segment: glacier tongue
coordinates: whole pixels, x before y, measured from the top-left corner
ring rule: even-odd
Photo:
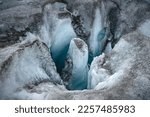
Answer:
[[[67,84],[67,88],[71,90],[79,90],[86,89],[87,87],[88,67],[87,62],[88,64],[88,48],[85,42],[82,40],[78,38],[76,38],[72,40],[70,44],[68,55],[68,59],[66,64],[70,64],[69,65],[65,65],[69,67],[65,67],[63,71],[64,73],[62,74],[71,74],[67,76],[64,76],[64,81],[65,79],[68,83]]]

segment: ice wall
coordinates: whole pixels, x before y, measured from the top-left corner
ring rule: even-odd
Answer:
[[[138,29],[141,33],[149,37],[150,37],[150,20],[146,20]]]
[[[103,54],[97,57],[95,57],[91,64],[90,69],[88,73],[88,89],[91,89],[92,87],[92,89],[96,87],[99,83],[104,81],[109,77],[109,73],[108,70],[107,70],[102,67],[105,62],[105,55],[103,52]]]
[[[102,24],[102,20],[101,13],[99,8],[96,8],[95,14],[95,18],[93,22],[93,26],[91,31],[91,35],[89,40],[89,44],[90,48],[89,48],[91,52],[91,56],[93,57],[99,55],[100,51],[99,53],[99,45],[98,38],[97,38],[100,31],[103,29]]]
[[[94,57],[99,56],[104,50],[107,43],[106,42],[108,38],[109,34],[109,30],[106,26],[105,28],[102,20],[102,18],[103,14],[101,12],[99,8],[97,8],[95,12],[95,18],[93,22],[93,26],[91,32],[91,34],[89,40],[89,47],[90,51],[89,58],[89,63],[91,63]]]
[[[71,63],[72,64],[71,71],[68,65],[68,69],[64,70],[65,74],[71,74],[70,76],[68,75],[68,78],[65,78],[69,80],[68,81],[67,88],[71,90],[82,90],[87,88],[88,66],[87,67],[88,59],[88,48],[85,42],[82,40],[78,38],[76,38],[72,40],[70,44],[68,55],[69,57],[67,58],[71,60],[70,64]]]
[[[46,82],[50,82],[53,84],[62,84],[62,81],[59,75],[56,71],[56,68],[54,63],[52,59],[48,49],[47,46],[45,46],[38,37],[28,33],[26,39],[20,43],[10,46],[0,50],[0,76],[1,80],[3,85],[0,86],[0,94],[1,92],[0,98],[5,97],[10,97],[24,88],[31,89],[32,89],[33,86],[37,86],[38,84]],[[7,70],[5,70],[1,69],[4,65]],[[6,61],[8,64],[5,65]],[[2,93],[1,91],[2,89]]]
[[[52,44],[51,49],[52,57],[54,61],[56,64],[58,71],[60,72],[64,66],[66,56],[68,51],[69,45],[71,40],[76,37],[76,35],[72,27],[71,23],[71,19],[67,18],[67,19],[60,20],[57,25],[53,35],[54,41]]]
[[[60,72],[61,72],[62,68],[64,67],[64,63],[67,53],[71,39],[75,38],[76,36],[76,35],[71,24],[71,18],[68,16],[64,17],[61,17],[59,16],[69,12],[66,9],[66,4],[58,2],[55,3],[46,5],[43,11],[43,24],[41,28],[41,37],[42,39],[47,45],[50,49],[51,54],[54,61],[57,67],[57,71]]]

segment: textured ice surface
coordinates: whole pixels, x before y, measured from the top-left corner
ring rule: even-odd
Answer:
[[[54,33],[54,40],[52,44],[51,49],[52,57],[56,64],[58,71],[62,71],[61,70],[64,66],[65,59],[68,51],[69,45],[71,40],[76,37],[76,35],[71,25],[71,20],[69,19],[62,19],[64,20],[60,20],[57,25],[56,28],[55,32]]]
[[[100,54],[100,49],[99,45],[100,47],[99,43],[100,45],[100,40],[98,40],[98,36],[99,32],[103,29],[102,25],[102,21],[100,9],[98,8],[96,8],[95,13],[95,18],[93,22],[93,26],[91,31],[91,35],[89,41],[89,45],[90,47],[89,48],[91,52],[92,55],[90,56],[94,57]],[[103,39],[103,34],[102,37]]]
[[[145,35],[149,37],[150,37],[150,20],[145,21],[139,28],[139,31],[143,33]]]
[[[105,61],[105,54],[104,53],[98,57],[95,57],[91,64],[89,73],[88,74],[88,89],[95,88],[97,85],[98,84],[101,82],[103,82],[108,78],[110,73],[109,72],[109,71],[103,68],[102,67]]]
[[[89,42],[89,47],[90,51],[89,58],[89,63],[91,63],[94,57],[99,56],[104,50],[107,43],[106,42],[108,38],[109,34],[109,32],[108,28],[103,26],[102,22],[102,18],[103,14],[101,13],[99,8],[97,8],[95,12],[95,18],[93,22],[93,26],[92,28],[90,37]],[[107,51],[108,50],[108,46],[110,46],[109,44],[107,47]]]
[[[88,60],[88,48],[85,42],[82,40],[78,38],[76,38],[72,40],[70,44],[68,55],[68,59],[72,60],[71,61],[72,66],[71,71],[69,67],[64,69],[65,74],[71,74],[71,76],[66,76],[70,78],[66,78],[69,79],[67,87],[69,88],[67,89],[75,90],[79,90],[86,89],[87,87],[88,68],[87,64]],[[70,72],[72,73],[67,73]],[[69,64],[68,62],[67,64]]]
[[[59,18],[59,14],[60,15],[67,12],[66,8],[66,4],[58,2],[51,4],[46,5],[43,11],[44,16],[43,17],[43,24],[41,28],[41,37],[42,39],[47,45],[50,49],[52,56],[53,59],[57,67],[57,69],[60,73],[63,67],[64,67],[64,63],[69,46],[71,39],[75,38],[76,36],[76,35],[71,24],[71,18],[69,17]]]
[[[0,50],[0,73],[2,84],[0,87],[0,88],[4,90],[1,93],[1,97],[4,96],[8,95],[9,98],[9,92],[13,93],[21,88],[25,87],[27,85],[32,85],[37,84],[41,82],[46,82],[61,83],[61,80],[59,75],[57,74],[55,65],[52,59],[51,58],[48,48],[41,42],[39,38],[29,33],[26,40],[19,44],[16,44],[5,48]],[[12,87],[7,87],[10,86]]]
[[[65,0],[67,4],[57,2],[50,4],[51,0],[25,0],[21,1],[15,0],[5,0],[0,6],[2,9],[0,12],[0,48],[0,57],[0,96],[5,99],[80,99],[150,99],[150,70],[149,72],[150,64],[150,57],[149,26],[149,22],[148,20],[150,15],[148,2],[138,0],[134,1],[128,0],[124,1],[118,0],[96,0]],[[60,44],[59,38],[64,39],[60,37],[65,35],[61,31],[61,29],[67,20],[69,24],[64,26],[68,30],[71,25],[70,14],[68,15],[65,10],[66,4],[69,11],[73,13],[75,16],[79,16],[83,25],[78,24],[75,26],[80,26],[74,31],[80,33],[83,31],[77,29],[84,29],[82,35],[86,37],[84,39],[88,44],[93,55],[103,51],[99,41],[103,40],[104,33],[103,32],[104,27],[107,27],[111,29],[113,39],[112,40],[114,49],[110,52],[111,48],[111,43],[107,43],[104,53],[110,53],[95,58],[91,66],[89,73],[89,87],[94,89],[89,90],[75,91],[67,91],[63,85],[58,85],[62,81],[56,71],[55,65],[50,56],[49,49],[54,44],[63,48],[64,43]],[[69,81],[74,84],[74,82],[79,83],[79,80],[76,74],[76,70],[73,74],[73,60],[75,65],[80,66],[80,71],[85,61],[82,60],[83,55],[80,59],[83,61],[78,64],[79,58],[75,60],[70,57],[67,62],[71,63],[64,67],[68,69],[68,78],[72,79],[72,73],[75,77],[75,81],[71,80]],[[33,32],[40,32],[39,37],[34,35],[28,34],[30,38],[27,39],[21,43],[19,39],[19,36],[25,35],[29,28]],[[131,32],[137,29],[139,25],[141,25],[137,32]],[[88,37],[90,36],[91,31],[91,38],[89,38],[95,42],[90,42]],[[61,53],[58,47],[57,47],[54,49]],[[99,9],[96,16],[95,8]],[[81,85],[76,85],[75,83],[74,87],[79,86],[81,90]],[[77,51],[78,55],[84,52]],[[66,49],[62,55],[67,53]],[[40,21],[43,15],[43,22]],[[41,37],[44,43],[40,42]],[[45,7],[42,12],[42,6]],[[97,41],[98,34],[100,38]],[[73,47],[77,48],[75,43]],[[80,81],[81,84],[85,82]],[[64,36],[68,37],[69,34]],[[130,34],[126,35],[126,34],[130,32]],[[96,51],[99,49],[100,47],[100,51]],[[51,53],[55,54],[54,51]],[[60,33],[61,35],[56,35]],[[92,43],[92,46],[89,44]],[[82,77],[82,74],[79,75]]]

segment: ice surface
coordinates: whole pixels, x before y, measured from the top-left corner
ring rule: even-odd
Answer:
[[[112,50],[112,43],[110,42],[108,42],[105,48],[104,52],[105,54],[109,54]]]
[[[109,32],[108,28],[103,26],[102,21],[102,15],[99,8],[97,8],[95,14],[95,18],[94,20],[92,29],[91,34],[89,41],[89,44],[90,48],[89,46],[90,51],[89,58],[89,63],[91,63],[94,57],[99,56],[104,51],[106,44],[106,40],[107,42]]]
[[[103,54],[101,53],[104,51],[106,44],[106,42],[108,38],[108,27],[107,29],[106,27],[102,29],[99,33],[97,38],[98,40],[99,46],[99,50],[97,51],[99,51],[97,55]]]
[[[52,57],[54,61],[56,64],[58,71],[62,71],[61,70],[64,66],[66,56],[68,51],[69,45],[71,40],[76,37],[76,35],[73,29],[71,24],[71,20],[68,18],[69,19],[64,19],[59,21],[57,25],[56,29],[54,33],[54,42],[52,44],[51,49]]]
[[[56,10],[62,11],[66,10],[67,5],[63,3],[59,2],[55,2],[54,4],[53,2],[53,7],[52,5],[53,9],[58,9]]]
[[[59,18],[59,14],[67,12],[66,9],[66,4],[58,2],[51,4],[46,5],[44,9],[43,24],[41,28],[41,37],[42,39],[47,45],[50,49],[50,51],[52,55],[52,57],[57,67],[57,69],[60,73],[63,67],[64,67],[64,63],[69,46],[71,39],[75,38],[76,36],[76,35],[71,24],[71,18],[69,17]]]
[[[131,6],[127,2],[115,4],[110,1],[79,0],[75,2],[70,0],[67,0],[67,4],[56,2],[51,4],[42,2],[29,3],[29,7],[39,7],[32,10],[28,9],[27,5],[21,4],[22,5],[12,8],[8,5],[9,8],[1,11],[2,21],[7,19],[5,28],[5,23],[1,26],[3,32],[7,28],[11,30],[5,32],[6,35],[8,32],[8,43],[14,40],[15,45],[10,45],[6,47],[0,49],[0,99],[2,95],[6,100],[7,98],[14,99],[89,99],[150,99],[150,61],[150,34],[149,30],[150,24],[147,15],[140,18],[138,16],[143,16],[139,14],[137,15],[137,11],[143,11],[148,14],[147,3],[141,1],[142,5],[132,2]],[[71,25],[70,14],[81,17],[81,25],[76,25],[80,28],[84,27],[83,31],[87,36],[83,34],[86,38],[91,33],[90,39],[83,39],[89,41],[90,53],[93,60],[88,73],[87,63],[88,59],[88,49],[86,44],[80,39],[73,39],[76,35]],[[43,25],[39,25],[42,23],[38,19],[38,29],[40,28],[39,34],[34,35],[30,33],[27,33],[27,37],[24,42],[24,37],[16,43],[15,39],[11,40],[13,31],[11,27],[18,31],[17,38],[20,34],[20,30],[25,31],[24,27],[30,28],[31,20],[37,19],[37,13],[39,19],[42,9],[39,5],[43,3],[44,8],[43,8]],[[64,68],[67,82],[68,89],[75,90],[87,88],[87,82],[90,90],[74,91],[69,91],[64,88],[64,85],[60,85],[62,80],[60,79],[59,75],[56,71],[55,65],[51,57],[50,51],[59,71],[63,68],[64,61],[68,52],[67,64]],[[107,40],[107,26],[111,29],[114,39],[119,39],[115,46],[112,51],[111,42],[112,40]],[[140,25],[137,32],[132,32],[126,35],[127,32],[134,30]],[[126,6],[130,6],[131,7],[126,11]],[[67,14],[66,5],[70,13]],[[95,17],[91,14],[95,11]],[[96,4],[100,7],[96,9]],[[117,11],[121,8],[121,13]],[[77,34],[80,30],[76,29]],[[20,12],[16,12],[19,8]],[[141,24],[145,19],[145,23]],[[122,37],[121,39],[122,34],[126,34]],[[31,11],[34,12],[27,13]],[[27,4],[30,0],[28,0]],[[131,16],[129,20],[129,16]],[[17,19],[17,23],[15,19]],[[93,26],[91,26],[93,22]]]
[[[148,20],[142,24],[139,28],[139,31],[143,34],[149,37],[150,37],[150,20]]]
[[[90,38],[89,41],[89,45],[90,47],[89,48],[91,52],[93,57],[98,55],[100,53],[99,50],[99,43],[100,45],[99,41],[101,40],[98,40],[98,36],[99,32],[103,29],[102,25],[102,21],[100,9],[98,8],[96,8],[95,14],[95,18],[93,22],[93,25]]]
[[[88,60],[88,48],[85,42],[82,40],[78,38],[76,38],[72,40],[70,44],[68,55],[72,61],[72,65],[73,65],[71,72],[72,75],[71,76],[69,79],[68,85],[68,89],[75,90],[79,90],[86,89],[87,87],[88,68],[87,64]]]
[[[103,68],[102,67],[103,63],[104,65],[105,59],[105,55],[103,52],[103,54],[97,57],[95,57],[91,64],[90,69],[88,75],[88,89],[91,89],[92,87],[92,89],[96,87],[98,83],[99,84],[101,82],[105,81],[109,76],[109,71]]]
[[[40,36],[43,41],[44,42],[46,43],[49,48],[50,48],[53,40],[53,34],[57,23],[59,19],[58,18],[58,11],[59,13],[58,9],[54,9],[52,4],[48,4],[44,7],[43,12],[43,25],[41,27],[40,32]]]
[[[124,73],[124,72],[125,71],[121,70],[117,72],[116,73],[109,77],[108,75],[107,77],[109,78],[105,79],[105,81],[97,83],[97,84],[94,88],[97,90],[102,89],[106,89],[104,88],[110,89],[114,86],[118,84],[116,83],[120,83],[118,82],[122,81]],[[101,73],[102,73],[102,72],[101,71]],[[105,77],[106,77],[107,76],[105,76]]]
[[[62,13],[66,12],[66,4],[58,2],[56,2],[52,4],[48,4],[44,7],[43,12],[43,25],[41,27],[40,31],[41,39],[46,43],[49,48],[50,48],[52,43],[55,39],[56,33],[56,29],[58,32],[58,29],[57,29],[62,21],[60,20],[58,15],[60,14],[58,13]],[[69,20],[68,25],[70,22]],[[61,30],[60,28],[59,32]]]
[[[8,64],[4,67],[7,67],[7,71],[3,71],[3,74],[1,74],[1,79],[3,79],[3,84],[5,84],[6,85],[1,85],[1,88],[4,90],[1,92],[1,96],[6,94],[5,93],[6,91],[9,95],[9,92],[15,92],[15,90],[22,88],[27,85],[31,85],[40,83],[41,82],[46,82],[59,83],[61,84],[62,83],[59,75],[57,74],[54,62],[53,61],[51,58],[50,54],[47,47],[35,36],[29,33],[26,40],[18,44],[10,46],[11,47],[5,48],[0,50],[0,59],[2,59],[2,64],[0,64],[0,68],[7,62]],[[7,56],[4,55],[7,53]],[[10,86],[12,87],[7,87]]]

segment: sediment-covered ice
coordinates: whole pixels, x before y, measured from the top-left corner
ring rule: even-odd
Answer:
[[[91,32],[91,34],[89,40],[89,47],[90,51],[89,62],[91,63],[94,57],[101,55],[104,51],[107,45],[107,52],[108,50],[108,45],[110,49],[110,44],[112,43],[107,44],[108,37],[109,39],[110,37],[109,38],[110,31],[109,33],[109,28],[105,27],[104,26],[102,19],[103,14],[102,13],[98,7],[95,12],[95,18],[93,22],[93,26]]]
[[[3,49],[0,49],[0,74],[1,84],[0,88],[1,88],[0,92],[1,92],[0,98],[4,98],[3,97],[8,98],[15,94],[15,93],[24,87],[29,87],[33,85],[37,85],[42,82],[51,82],[55,84],[60,84],[62,83],[61,79],[59,75],[56,71],[56,68],[54,63],[52,59],[48,49],[46,45],[41,42],[39,38],[29,33],[25,40],[26,41],[21,42],[21,43],[10,46]]]
[[[99,56],[94,58],[93,62],[91,64],[90,69],[88,73],[88,89],[92,89],[90,88],[94,89],[100,82],[104,82],[109,76],[110,72],[109,74],[109,71],[103,68],[103,64],[105,63],[105,55],[103,52],[103,54]]]

